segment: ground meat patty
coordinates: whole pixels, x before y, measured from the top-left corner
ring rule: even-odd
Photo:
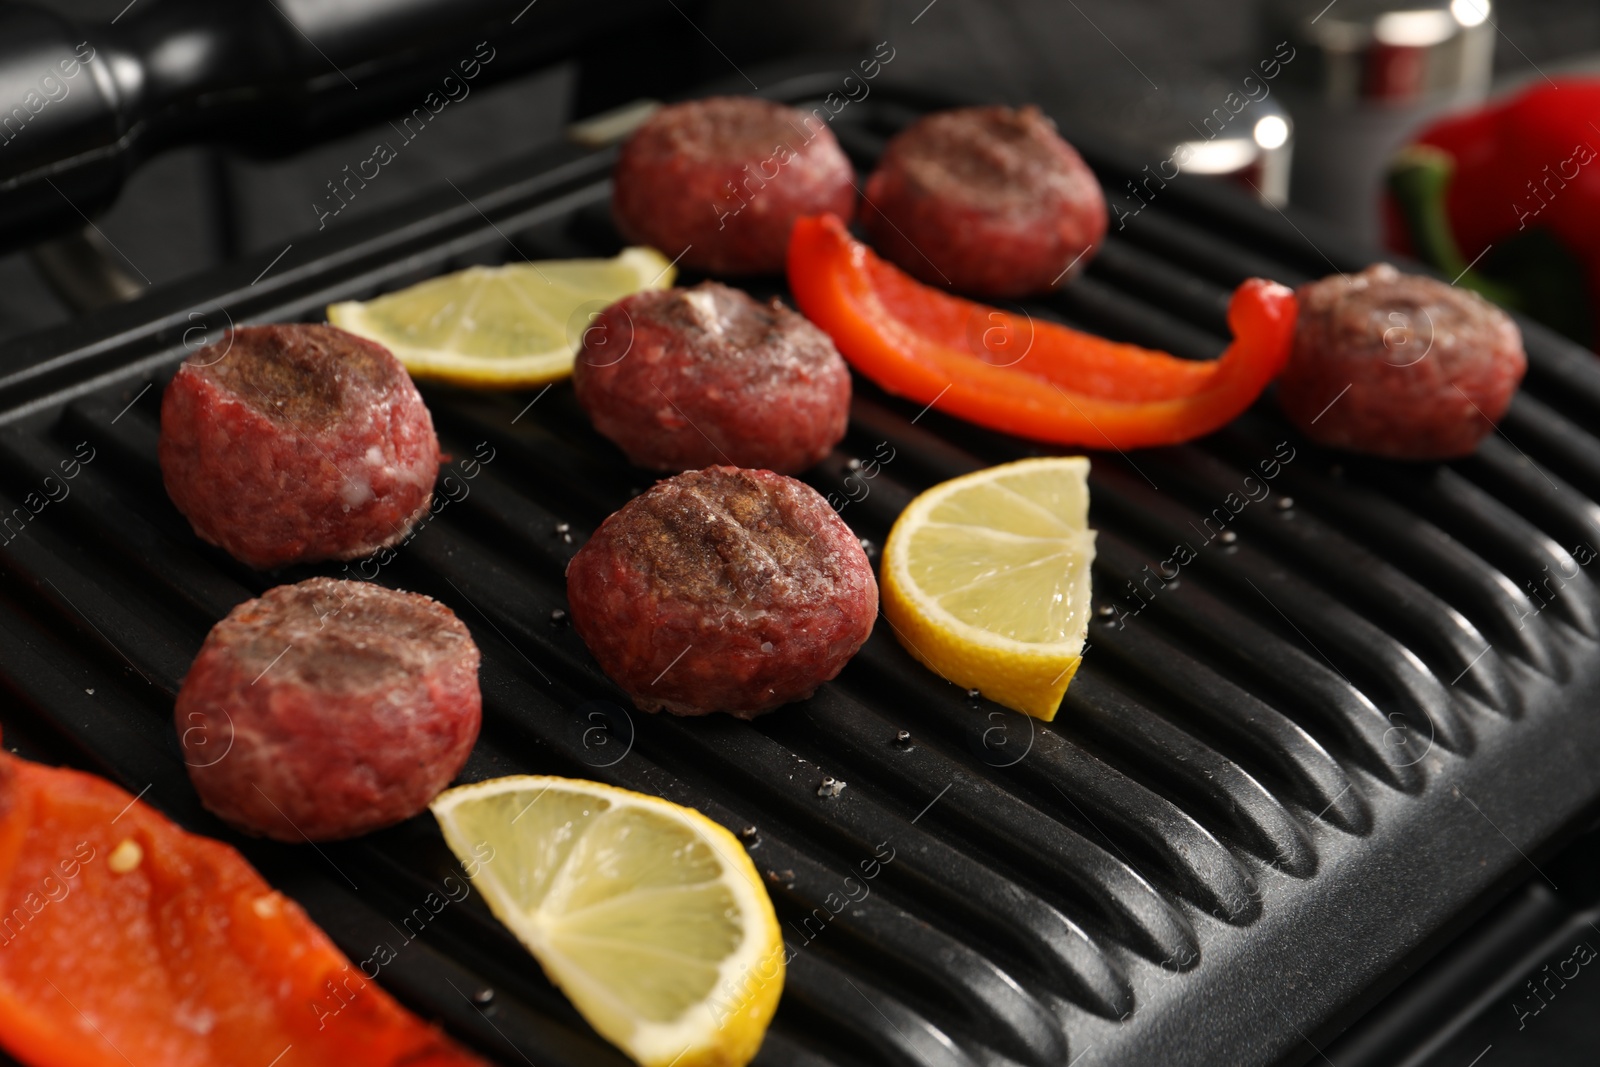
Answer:
[[[262,597],[240,604],[212,629],[187,675],[176,700],[175,719],[190,776],[206,808],[242,831],[286,841],[342,839],[396,823],[421,811],[460,770],[476,739],[480,726],[479,653],[466,628],[449,609],[427,597],[355,581],[317,578],[268,590]]]
[[[1033,106],[1016,109],[995,106],[941,112],[924,117],[891,140],[865,188],[862,222],[878,252],[921,280],[988,297],[1018,297],[1054,289],[1088,264],[1107,230],[1107,208],[1098,182],[1076,151],[1058,135],[1052,122]]]
[[[752,97],[719,97],[661,108],[624,143],[614,172],[613,213],[619,230],[629,241],[651,245],[691,268],[722,275],[783,272],[791,227],[799,216],[832,212],[849,221],[855,205],[854,171],[830,129],[814,114]]]
[[[1469,455],[1504,413],[1527,367],[1520,332],[1507,314],[1474,293],[1425,277],[1403,274],[1383,263],[1351,276],[1332,276],[1299,287],[1299,314],[1291,358],[1277,385],[1278,403],[1304,434],[1323,444],[1401,459],[1441,459]]]
[[[851,389],[848,368],[825,333],[776,299],[764,305],[739,290],[708,281],[694,288],[639,292],[611,305],[585,334],[585,346],[575,363],[574,384],[578,398],[600,432],[620,446],[634,465],[675,472],[722,463],[794,474],[820,461],[846,432]]]
[[[241,328],[187,359],[166,389],[162,405],[159,457],[166,490],[199,536],[258,570],[323,559],[355,559],[400,541],[429,506],[440,455],[429,412],[402,365],[383,347],[330,326],[292,324]]]
[[[767,471],[714,467],[664,480],[608,518],[570,562],[567,579],[572,623],[606,673],[630,694],[640,709],[694,716],[720,710],[745,718],[810,695],[820,683],[834,677],[870,635],[879,598],[872,569],[857,539],[817,492],[796,480]]]

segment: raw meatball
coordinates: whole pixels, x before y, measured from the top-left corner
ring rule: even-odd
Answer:
[[[176,700],[175,721],[191,778],[206,808],[244,832],[292,842],[349,838],[401,821],[421,811],[462,768],[480,727],[479,653],[466,628],[448,608],[427,597],[355,581],[316,578],[275,588],[237,607],[212,629],[187,675]]]
[[[399,542],[428,508],[439,465],[439,450],[428,409],[402,365],[383,347],[330,326],[293,324],[241,328],[186,360],[163,394],[159,458],[166,490],[199,536],[259,570],[324,559],[356,559]]]
[[[618,228],[629,242],[650,244],[690,268],[721,275],[783,272],[791,226],[799,216],[832,212],[849,221],[855,209],[854,171],[830,129],[814,114],[753,97],[715,97],[661,108],[623,144],[614,173],[613,212]]]
[[[610,516],[573,558],[566,573],[572,623],[606,673],[628,692],[640,709],[694,716],[722,710],[744,719],[806,696],[841,670],[869,636],[879,605],[875,577],[858,540],[817,492],[796,480],[770,472],[716,466],[663,481]]]
[[[1299,315],[1291,358],[1276,387],[1279,403],[1292,422],[1312,440],[1350,450],[1403,459],[1442,459],[1469,455],[1504,413],[1527,368],[1520,332],[1507,314],[1476,294],[1426,277],[1403,274],[1383,263],[1351,276],[1331,276],[1298,288]]]
[[[608,307],[585,334],[585,346],[574,366],[576,396],[600,432],[620,446],[634,465],[674,472],[722,463],[794,474],[820,461],[846,433],[851,389],[848,368],[825,333],[776,299],[765,306],[739,290],[709,281],[693,288],[639,292]]]
[[[1099,183],[1075,150],[1057,134],[1053,123],[1034,106],[1017,109],[996,106],[963,109],[927,115],[891,140],[865,188],[862,222],[878,252],[920,280],[988,297],[1020,297],[1054,289],[1082,270],[1098,249],[1107,229],[1107,209]]]

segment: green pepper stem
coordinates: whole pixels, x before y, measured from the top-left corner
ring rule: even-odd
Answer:
[[[1397,154],[1388,172],[1388,186],[1395,198],[1414,250],[1423,261],[1442,273],[1456,278],[1456,283],[1506,307],[1521,308],[1522,302],[1516,292],[1487,278],[1472,268],[1457,244],[1446,208],[1446,197],[1454,172],[1454,159],[1450,154],[1434,146],[1418,144],[1406,147]]]

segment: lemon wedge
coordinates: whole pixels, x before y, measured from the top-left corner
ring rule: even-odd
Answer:
[[[1094,532],[1088,529],[1087,458],[1033,458],[990,468],[936,485],[913,500],[896,522],[884,547],[881,569],[882,608],[900,641],[915,658],[956,685],[977,689],[990,700],[1046,721],[1052,720],[1081,659],[1090,611],[1090,570],[1094,555]]]
[[[595,1030],[645,1067],[742,1067],[756,1054],[777,1005],[784,978],[785,951],[771,902],[746,851],[729,831],[698,812],[660,799],[588,781],[542,776],[509,776],[446,790],[430,804],[444,835],[496,916],[517,936]]]
[[[366,301],[339,302],[326,308],[329,323],[388,347],[414,377],[443,380],[463,385],[514,388],[542,384],[568,376],[585,333],[604,306],[639,290],[671,287],[676,272],[670,262],[653,249],[635,246],[610,259],[560,260],[512,263],[497,267],[475,266]]]

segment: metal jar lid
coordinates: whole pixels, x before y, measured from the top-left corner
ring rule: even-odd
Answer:
[[[1263,18],[1272,41],[1286,40],[1299,54],[1286,68],[1286,80],[1299,91],[1332,105],[1405,105],[1489,83],[1495,31],[1490,0],[1269,0]]]
[[[1269,203],[1286,203],[1294,127],[1288,113],[1273,93],[1274,83],[1251,65],[1227,74],[1197,66],[1174,64],[1162,69],[1158,90],[1133,71],[1103,70],[1063,79],[1058,88],[1060,113],[1071,116],[1071,127],[1132,152],[1128,162],[1147,164],[1134,181],[1126,182],[1123,189],[1110,189],[1114,219],[1119,195],[1133,212],[1179,173],[1224,177],[1250,189]]]

